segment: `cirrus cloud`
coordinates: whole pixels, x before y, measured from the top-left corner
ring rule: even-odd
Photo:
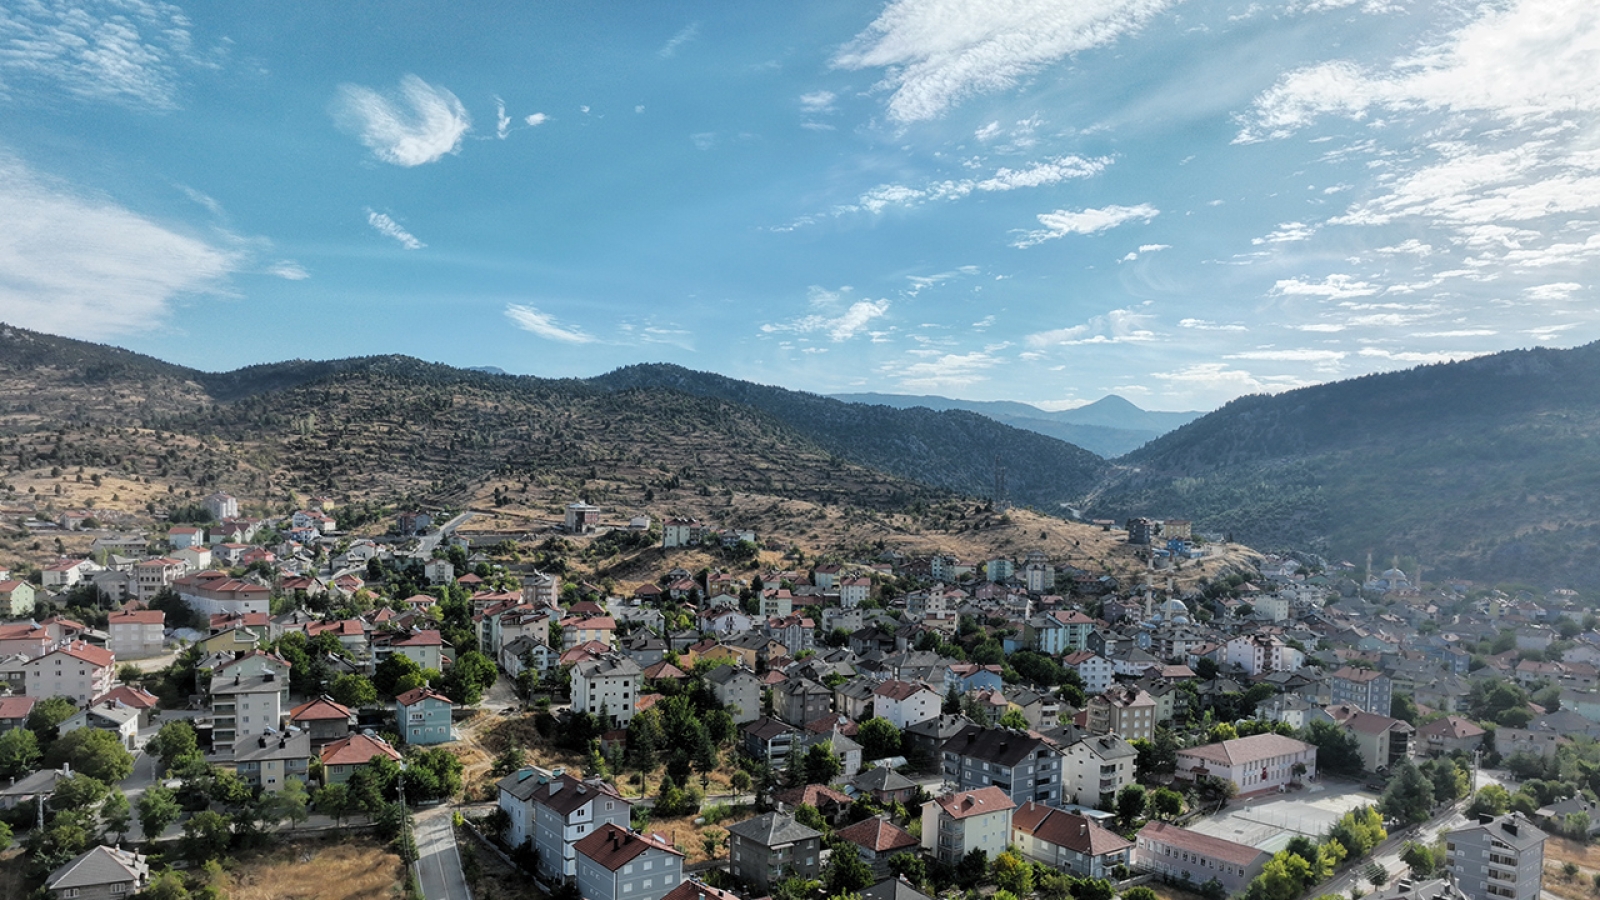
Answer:
[[[471,119],[461,101],[447,89],[431,85],[415,75],[409,74],[401,79],[398,92],[386,95],[360,85],[346,84],[339,86],[331,112],[338,126],[358,139],[382,161],[405,167],[412,167],[436,161],[444,156],[458,152],[464,135],[471,129]]]
[[[552,316],[533,307],[519,304],[507,304],[503,314],[518,327],[546,339],[564,343],[577,344],[587,344],[596,342],[596,338],[578,328],[562,325]]]
[[[889,89],[888,114],[893,121],[903,124],[937,118],[949,107],[971,95],[1014,87],[1025,76],[1075,53],[1107,44],[1138,28],[1169,5],[1169,0],[1076,0],[1067,4],[1050,0],[1001,0],[978,4],[963,0],[893,0],[879,17],[836,55],[832,64],[843,69],[887,69],[880,87]]]
[[[1113,205],[1097,209],[1091,208],[1077,211],[1059,210],[1038,215],[1037,219],[1044,228],[1027,232],[1013,243],[1014,247],[1023,249],[1071,234],[1087,235],[1110,229],[1132,221],[1149,221],[1159,215],[1159,210],[1147,203],[1134,206]]]

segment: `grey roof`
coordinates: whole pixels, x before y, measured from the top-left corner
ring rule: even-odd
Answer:
[[[917,783],[887,766],[878,766],[862,772],[849,782],[852,786],[864,791],[898,791],[917,787]]]
[[[140,711],[115,701],[109,701],[84,711],[89,718],[98,718],[120,726],[138,718]]]
[[[745,667],[736,665],[714,667],[706,676],[706,680],[719,684],[724,684],[736,678],[745,677],[756,680],[756,675]]]
[[[574,668],[586,678],[604,677],[641,676],[643,671],[637,663],[629,657],[615,654],[608,654],[600,658],[578,663]]]
[[[1495,839],[1520,850],[1526,850],[1542,844],[1546,839],[1546,834],[1532,824],[1519,813],[1512,813],[1495,817],[1486,822],[1480,821],[1448,832],[1447,837],[1475,831],[1489,831]]]
[[[234,745],[234,763],[257,762],[268,760],[307,758],[312,757],[310,733],[303,731],[276,734],[268,733],[240,738]]]
[[[53,791],[57,781],[68,776],[69,773],[63,770],[47,769],[32,774],[0,789],[0,797],[28,797]]]
[[[269,693],[287,691],[289,687],[287,680],[265,674],[245,677],[213,679],[209,690],[212,695],[233,695],[251,693]]]
[[[962,757],[1011,767],[1019,764],[1045,745],[1042,739],[1029,733],[1001,727],[985,728],[973,724],[948,740],[943,747],[943,751],[954,753]]]
[[[896,877],[890,877],[862,891],[860,895],[863,900],[933,900],[929,896],[920,892],[904,881]]]
[[[727,828],[728,833],[769,848],[777,845],[821,837],[821,833],[798,822],[794,816],[773,812],[740,822]]]
[[[147,858],[134,852],[106,846],[97,846],[63,865],[48,876],[46,886],[51,890],[93,887],[125,882],[141,882],[147,878],[149,869]]]

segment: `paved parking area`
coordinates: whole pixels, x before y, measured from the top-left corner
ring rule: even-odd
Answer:
[[[1349,810],[1378,803],[1378,795],[1357,785],[1341,782],[1311,783],[1303,789],[1280,795],[1274,794],[1232,806],[1217,814],[1197,820],[1188,826],[1192,830],[1272,852],[1280,851],[1296,834],[1319,839]]]

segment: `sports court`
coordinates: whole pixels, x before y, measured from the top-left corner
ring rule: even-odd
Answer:
[[[1242,805],[1232,806],[1215,815],[1196,820],[1187,826],[1191,830],[1273,852],[1281,851],[1296,834],[1316,839],[1322,837],[1346,811],[1378,803],[1378,795],[1357,785],[1340,782],[1311,783],[1304,788],[1284,794],[1275,794],[1248,801]]]

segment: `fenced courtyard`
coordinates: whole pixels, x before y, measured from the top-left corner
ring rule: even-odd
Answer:
[[[1297,834],[1319,840],[1348,811],[1378,803],[1378,795],[1358,784],[1331,781],[1311,783],[1299,790],[1253,799],[1190,823],[1186,827],[1197,832],[1251,846],[1273,853],[1284,848]]]

